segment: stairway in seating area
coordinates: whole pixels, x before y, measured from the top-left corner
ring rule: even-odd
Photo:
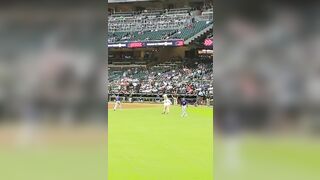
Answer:
[[[213,27],[213,25],[211,22],[208,26],[201,30],[197,33],[190,37],[191,38],[186,39],[184,43],[187,44],[189,44],[194,40],[200,37],[205,34],[209,31],[212,31]]]

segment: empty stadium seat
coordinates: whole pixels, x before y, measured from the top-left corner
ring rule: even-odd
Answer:
[[[204,29],[212,24],[212,19],[208,17],[197,16],[197,18],[188,14],[191,9],[189,8],[179,8],[181,9],[160,10],[148,10],[137,15],[137,12],[123,13],[121,14],[136,14],[130,17],[121,16],[119,19],[118,15],[122,13],[114,13],[115,16],[108,20],[108,25],[109,30],[108,37],[113,39],[109,40],[113,42],[136,41],[145,41],[169,39],[186,39],[190,38],[200,32]],[[194,22],[190,28],[190,22],[195,20],[195,19],[200,21]]]

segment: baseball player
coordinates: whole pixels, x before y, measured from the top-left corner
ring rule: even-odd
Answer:
[[[164,99],[164,104],[163,113],[161,114],[168,114],[169,112],[170,105],[172,104],[170,100],[169,99],[166,94],[163,95]]]
[[[116,97],[114,108],[114,112],[118,107],[119,105],[120,109],[122,109],[121,100],[120,102],[120,97],[118,94]]]
[[[181,102],[181,106],[182,110],[181,117],[183,117],[187,116],[187,102],[185,98],[182,98]]]

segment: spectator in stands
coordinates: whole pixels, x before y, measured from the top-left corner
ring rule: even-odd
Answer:
[[[192,95],[200,91],[205,95],[207,95],[207,93],[212,94],[213,90],[212,85],[209,85],[212,79],[212,64],[206,64],[201,63],[197,64],[193,64],[192,66],[188,67],[184,65],[180,68],[178,67],[179,70],[172,70],[171,71],[172,67],[153,67],[141,69],[135,68],[130,68],[123,71],[122,76],[112,79],[108,80],[113,87],[119,87],[119,81],[120,83],[120,88],[110,88],[116,90],[123,90],[127,91],[131,88],[134,93],[171,93],[188,94]],[[112,73],[112,70],[109,71]]]

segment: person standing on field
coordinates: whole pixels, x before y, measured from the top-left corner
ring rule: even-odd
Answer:
[[[119,105],[120,109],[122,109],[121,100],[120,102],[120,97],[121,96],[117,95],[115,100],[114,111],[118,108]]]
[[[165,94],[163,95],[164,101],[164,106],[162,114],[168,114],[169,112],[170,105],[172,104],[167,95]]]
[[[181,117],[183,117],[187,116],[187,102],[185,98],[182,98],[181,102],[181,106],[182,110]]]

